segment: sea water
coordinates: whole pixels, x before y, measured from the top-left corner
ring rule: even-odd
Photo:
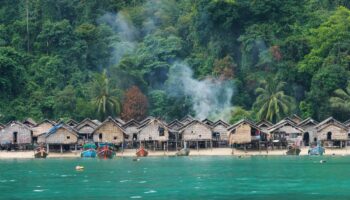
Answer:
[[[112,160],[86,159],[18,159],[0,160],[0,199],[31,199],[35,200],[58,199],[70,200],[87,199],[192,199],[242,199],[257,200],[265,199],[274,200],[281,199],[285,200],[350,199],[350,157],[311,157],[303,156],[265,157],[259,156],[238,158],[228,156],[221,157],[214,156],[210,157],[155,157],[141,158],[138,162],[130,158],[116,158]],[[76,171],[74,166],[81,165],[86,168],[82,171]],[[327,160],[321,164],[320,160]]]

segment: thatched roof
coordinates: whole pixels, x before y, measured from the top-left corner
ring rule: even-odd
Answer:
[[[13,120],[14,121],[10,121],[3,127],[5,128],[9,126],[14,126],[12,125],[16,124],[23,127],[23,128],[30,129],[31,131],[31,127],[19,121]]]
[[[55,127],[55,123],[53,121],[46,119],[45,119],[39,123],[34,127],[32,127],[33,133],[33,137],[38,136],[44,133],[47,133],[54,125]]]
[[[68,125],[73,127],[77,125],[78,123],[78,122],[72,119],[70,119],[65,123]]]
[[[21,123],[28,125],[26,126],[33,127],[37,125],[37,123],[35,122],[36,121],[31,118],[28,118],[22,121],[24,122]]]
[[[306,119],[302,121],[298,124],[299,127],[303,127],[307,125],[310,125],[315,126],[319,124],[320,123],[315,120],[309,117],[309,118]]]
[[[257,123],[255,124],[259,127],[270,127],[274,125],[273,123],[267,120],[263,119],[264,120],[261,120]]]
[[[181,119],[180,122],[184,124],[185,125],[195,120],[195,118],[191,117],[193,116],[187,115]]]
[[[128,128],[126,127],[134,126],[139,127],[140,126],[140,122],[139,122],[134,119],[130,119],[130,120],[126,122],[126,123],[121,126],[124,128]]]
[[[4,128],[5,125],[1,123],[0,124],[0,129]]]
[[[294,113],[291,117],[290,115],[290,119],[296,123],[298,124],[299,123],[304,120],[299,116],[295,114]]]
[[[272,133],[276,131],[280,131],[279,130],[289,126],[293,128],[289,130],[282,130],[285,132],[289,132],[291,131],[299,133],[303,133],[305,131],[302,128],[298,127],[296,123],[288,118],[286,118],[282,120],[271,127],[269,128],[268,129],[269,132]]]
[[[211,126],[215,123],[214,122],[206,118],[207,119],[202,120],[202,122],[210,126]]]
[[[78,132],[80,134],[92,134],[96,127],[100,125],[101,124],[96,123],[95,121],[88,118],[86,118],[74,127]]]
[[[77,131],[77,130],[64,123],[59,123],[61,124],[58,124],[53,127],[46,133],[45,137],[49,137],[51,135],[55,134],[59,129],[63,129],[67,130],[76,136],[78,136]]]
[[[118,117],[117,116],[114,120],[121,126],[125,124],[125,121]]]
[[[219,125],[222,125],[227,128],[228,127],[231,125],[226,122],[222,120],[218,120],[211,126],[214,127],[215,127]]]
[[[121,123],[119,123],[114,119],[112,117],[108,117],[108,118],[95,128],[94,132],[93,133],[97,132],[98,130],[106,124],[110,122],[111,122],[121,129],[124,133],[125,133],[125,132],[124,128],[119,124]]]
[[[176,119],[174,120],[167,125],[170,129],[177,131],[181,129],[181,128],[185,125],[178,120]]]
[[[228,127],[228,131],[231,132],[231,131],[236,129],[236,128],[242,124],[248,124],[252,127],[258,130],[261,130],[254,122],[247,119],[242,119],[240,120],[234,124],[232,126]]]
[[[344,124],[348,127],[350,127],[350,119],[347,120],[342,123]]]
[[[314,128],[318,129],[316,130],[319,131],[326,127],[330,124],[331,124],[335,125],[339,127],[347,130],[349,128],[346,125],[340,122],[332,117],[330,117],[326,119],[321,122]]]
[[[142,125],[149,122],[150,121],[156,118],[152,116],[149,116],[138,123],[140,123],[140,125]]]

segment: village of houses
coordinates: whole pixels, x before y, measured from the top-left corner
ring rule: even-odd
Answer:
[[[20,157],[27,154],[31,157],[34,146],[44,145],[51,154],[58,156],[69,155],[73,157],[78,157],[83,144],[90,142],[98,143],[103,142],[113,143],[118,149],[117,155],[123,156],[134,155],[136,149],[143,145],[152,155],[173,155],[178,150],[186,146],[191,149],[191,155],[284,155],[288,146],[297,145],[305,149],[301,155],[306,154],[307,148],[312,145],[319,144],[326,148],[326,154],[337,154],[342,155],[347,154],[347,146],[350,146],[350,121],[340,122],[331,117],[319,122],[310,118],[302,119],[295,114],[274,124],[265,120],[254,122],[247,119],[243,119],[232,125],[222,120],[212,121],[208,119],[200,120],[190,116],[186,116],[182,119],[168,123],[153,117],[148,117],[141,121],[131,120],[126,122],[118,118],[108,117],[103,123],[97,120],[85,119],[80,122],[72,120],[55,122],[50,120],[44,120],[38,123],[30,118],[23,121],[11,121],[4,125],[0,124],[0,158],[7,157]]]

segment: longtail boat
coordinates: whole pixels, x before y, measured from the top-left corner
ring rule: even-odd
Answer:
[[[115,152],[112,144],[108,143],[99,143],[98,153],[98,157],[102,159],[111,159],[115,156]]]
[[[146,157],[148,155],[148,151],[145,150],[144,147],[141,147],[137,150],[136,155],[139,157]]]
[[[191,149],[187,148],[187,144],[185,141],[184,146],[184,148],[183,148],[177,152],[176,153],[175,155],[178,156],[188,156],[190,152],[190,150]]]
[[[311,147],[308,151],[308,155],[323,155],[325,153],[325,149],[318,144],[319,145]]]
[[[289,147],[288,151],[285,153],[288,155],[299,155],[301,151],[299,147],[295,146],[290,146],[292,147]]]
[[[88,144],[84,144],[83,147],[83,151],[81,153],[81,157],[95,158],[97,154],[96,147],[96,145],[92,143],[86,143]]]
[[[190,152],[190,149],[186,148],[184,148],[182,149],[177,152],[176,151],[176,156],[188,156]]]
[[[46,151],[47,150],[43,147],[41,146],[37,148],[34,155],[35,158],[46,158],[48,154]]]

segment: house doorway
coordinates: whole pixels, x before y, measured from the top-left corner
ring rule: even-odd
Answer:
[[[332,132],[328,132],[327,135],[327,140],[332,140]]]
[[[19,133],[15,132],[13,134],[13,144],[17,144],[18,134]]]
[[[305,146],[309,146],[310,137],[308,132],[304,133],[303,137],[303,141]]]

